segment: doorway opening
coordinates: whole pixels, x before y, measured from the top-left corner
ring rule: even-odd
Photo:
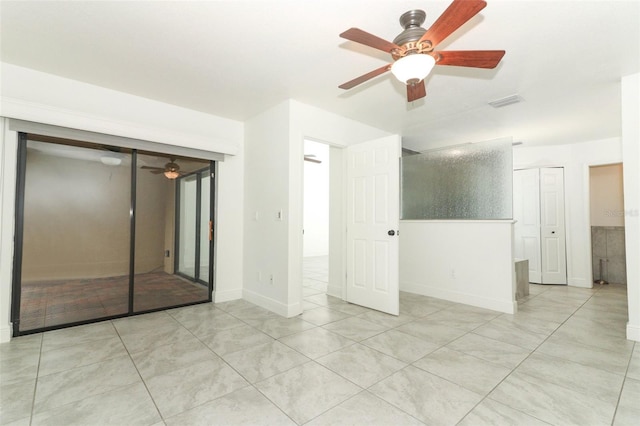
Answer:
[[[303,298],[326,294],[329,282],[329,260],[330,176],[330,147],[325,144],[309,140],[304,140],[304,166],[303,249],[303,285],[302,294]]]
[[[611,165],[591,166],[589,170],[590,218],[591,234],[592,272],[595,285],[604,285],[609,283],[626,285],[625,221],[623,186],[623,165],[620,163]]]

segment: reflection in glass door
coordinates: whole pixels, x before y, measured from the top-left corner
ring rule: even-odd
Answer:
[[[134,311],[138,312],[209,300],[209,276],[207,271],[201,276],[192,272],[198,263],[196,244],[185,245],[189,250],[175,253],[178,259],[183,260],[191,274],[186,273],[181,269],[176,269],[172,260],[175,236],[192,241],[195,234],[187,234],[182,228],[195,229],[197,217],[195,208],[199,199],[197,179],[200,170],[204,167],[209,168],[209,162],[191,159],[179,159],[167,157],[157,154],[137,154],[136,185],[135,247],[134,302]],[[198,210],[198,216],[203,215],[208,219],[212,213],[210,203],[206,202],[202,210]],[[176,165],[179,171],[174,174],[165,171],[171,165]],[[202,251],[208,256],[209,251],[207,245]]]
[[[211,175],[208,167],[190,175],[179,178],[178,187],[179,194],[176,219],[178,234],[178,243],[176,247],[176,269],[179,274],[202,284],[208,283],[210,276],[210,263],[211,225]]]
[[[130,224],[131,150],[100,146],[92,148],[77,144],[48,143],[50,138],[21,134],[20,153],[23,158],[21,179],[23,199],[22,212],[18,219],[16,240],[21,239],[22,246],[16,250],[15,280],[20,284],[15,291],[20,315],[14,316],[14,328],[25,331],[51,327],[125,314],[129,311]]]

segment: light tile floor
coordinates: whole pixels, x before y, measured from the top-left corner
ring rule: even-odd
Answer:
[[[327,292],[328,278],[328,256],[308,256],[303,258],[303,297],[324,294]],[[312,307],[316,305],[309,305]]]
[[[286,320],[242,300],[188,307],[17,338],[1,346],[0,424],[25,425],[295,425],[457,425],[601,425],[640,425],[640,346],[625,339],[626,287],[615,285],[586,289],[531,285],[531,293],[515,316],[401,292],[401,316],[395,317],[356,307],[321,293],[308,296],[309,310],[299,317]]]

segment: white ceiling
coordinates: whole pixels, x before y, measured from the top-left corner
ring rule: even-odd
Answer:
[[[289,97],[403,136],[403,145],[416,151],[451,144],[512,136],[526,146],[577,142],[620,136],[620,76],[640,72],[640,1],[552,1],[488,0],[488,6],[440,45],[437,50],[505,49],[507,53],[496,70],[485,70],[438,66],[427,80],[427,97],[410,104],[406,102],[406,89],[388,73],[346,92],[336,86],[383,65],[390,60],[385,53],[338,38],[339,33],[354,26],[391,41],[402,29],[397,20],[404,11],[418,8],[427,11],[426,29],[445,9],[450,1],[414,0],[279,0],[174,2],[156,1],[39,2],[3,0],[0,4],[2,61],[221,116],[243,121]],[[518,93],[525,102],[499,109],[488,106],[486,102]]]

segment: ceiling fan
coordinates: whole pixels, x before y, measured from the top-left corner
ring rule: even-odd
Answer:
[[[435,65],[442,65],[494,69],[505,54],[505,50],[453,51],[435,51],[436,46],[485,7],[487,2],[481,0],[454,0],[428,30],[421,27],[427,15],[421,10],[411,10],[400,16],[400,23],[404,29],[392,42],[387,41],[357,28],[352,28],[340,34],[342,38],[372,47],[391,54],[393,62],[340,85],[339,88],[347,90],[356,86],[390,70],[399,80],[407,85],[407,100],[411,102],[426,96],[426,92],[424,80]]]
[[[158,174],[162,173],[169,179],[175,179],[182,175],[180,171],[180,166],[175,162],[175,158],[171,158],[169,162],[163,167],[142,166],[141,169],[151,170],[149,171],[154,174]]]
[[[315,158],[317,156],[314,154],[305,154],[303,158],[304,158],[304,162],[305,161],[316,163],[322,163],[322,161]]]

